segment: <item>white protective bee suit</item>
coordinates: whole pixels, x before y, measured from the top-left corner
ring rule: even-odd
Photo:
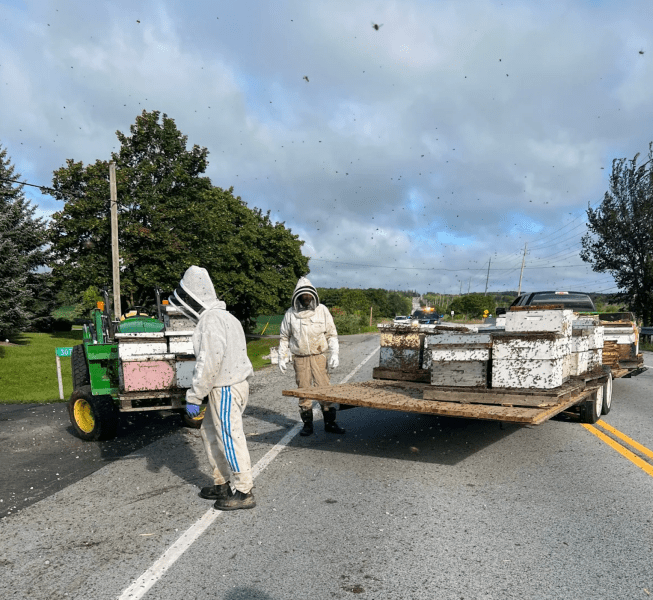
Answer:
[[[199,405],[207,395],[209,400],[200,431],[216,486],[230,482],[232,488],[247,494],[253,486],[250,458],[242,425],[242,414],[247,404],[249,392],[248,378],[253,374],[253,368],[247,354],[245,335],[241,323],[227,311],[225,303],[218,299],[208,272],[203,267],[191,266],[187,270],[169,302],[197,324],[192,339],[196,362],[191,385],[186,394],[186,402]]]
[[[280,328],[279,367],[284,373],[292,353],[298,387],[322,386],[330,384],[326,365],[332,370],[338,367],[339,359],[339,346],[337,333],[333,318],[327,307],[319,303],[317,291],[306,277],[301,277],[298,282],[292,297],[291,307],[286,312]],[[311,409],[312,400],[303,398],[299,400],[300,413]],[[307,307],[301,302],[300,297],[305,294],[310,294],[312,299]],[[324,411],[330,407],[331,403],[321,403]],[[329,357],[327,362],[327,352]]]

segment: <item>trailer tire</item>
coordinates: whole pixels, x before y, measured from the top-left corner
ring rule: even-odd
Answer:
[[[612,374],[609,372],[607,381],[603,387],[603,403],[601,413],[602,415],[606,415],[611,411],[612,393],[613,383]]]
[[[118,412],[111,396],[107,395],[99,396],[93,396],[91,392],[91,386],[87,385],[74,390],[68,403],[69,417],[76,435],[86,441],[110,440],[116,436],[118,423]]]
[[[193,418],[188,415],[185,410],[182,413],[182,417],[184,424],[188,427],[196,429],[200,429],[204,418],[207,405],[202,405],[200,408],[200,413],[197,417]]]
[[[85,355],[84,345],[80,344],[73,347],[71,355],[71,364],[73,387],[73,391],[90,385],[90,376]]]
[[[580,420],[582,423],[593,424],[597,422],[600,418],[602,413],[603,397],[603,386],[592,392],[589,399],[580,405]]]

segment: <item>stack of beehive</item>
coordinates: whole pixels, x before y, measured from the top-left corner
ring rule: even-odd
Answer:
[[[604,329],[600,324],[598,316],[590,315],[584,315],[575,319],[572,324],[572,346],[568,361],[567,371],[570,376],[580,375],[586,372],[592,372],[601,368],[603,357],[604,335]]]
[[[413,327],[409,325],[379,327],[381,336],[379,367],[385,369],[407,371],[415,371],[421,369],[425,334],[421,332],[419,327]]]
[[[495,333],[493,341],[492,388],[552,389],[561,386],[569,374],[569,361],[567,357],[572,353],[572,332],[573,310],[540,310],[527,308],[506,313],[505,333]]]
[[[603,355],[604,364],[611,366],[614,369],[624,368],[631,365],[630,363],[637,362],[639,351],[639,336],[635,326],[631,321],[624,321],[611,322],[603,321],[604,336]]]

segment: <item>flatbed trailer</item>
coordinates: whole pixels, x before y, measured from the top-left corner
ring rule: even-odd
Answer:
[[[450,387],[442,387],[418,382],[377,379],[370,381],[300,389],[284,390],[282,395],[354,406],[416,413],[517,423],[525,425],[538,425],[558,414],[574,407],[579,407],[581,421],[595,423],[606,412],[603,401],[607,399],[608,411],[611,398],[611,374],[609,370],[572,378],[556,389],[501,389]],[[610,397],[605,399],[607,383]]]

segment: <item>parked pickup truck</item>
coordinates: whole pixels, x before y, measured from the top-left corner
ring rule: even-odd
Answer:
[[[503,325],[477,326],[434,325],[414,327],[380,326],[380,349],[379,366],[373,369],[373,381],[283,391],[283,395],[362,407],[537,425],[564,411],[577,412],[580,422],[593,423],[612,409],[612,378],[638,374],[644,370],[642,355],[638,353],[631,321],[604,322],[598,314],[583,314],[558,305],[514,306],[503,316]],[[615,342],[607,340],[613,335]]]
[[[523,294],[519,295],[512,303],[509,307],[529,306],[561,305],[576,312],[595,312],[596,308],[591,298],[588,294],[581,292],[557,291],[542,291]],[[507,313],[505,308],[497,308],[496,314],[499,315]]]

